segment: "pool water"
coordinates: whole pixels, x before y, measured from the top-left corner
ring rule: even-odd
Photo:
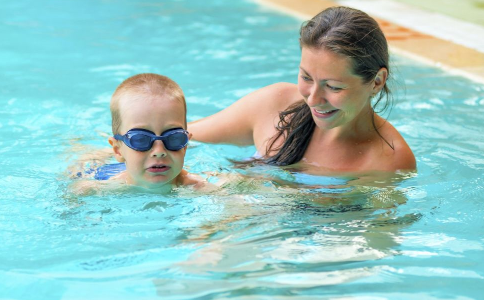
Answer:
[[[145,1],[99,0],[71,1],[52,0],[47,2],[19,0],[1,4],[0,31],[3,42],[0,47],[0,204],[0,299],[351,299],[480,299],[484,293],[484,182],[484,134],[484,86],[402,57],[393,56],[395,104],[389,118],[406,139],[417,157],[418,172],[384,180],[314,176],[271,167],[257,167],[247,170],[236,170],[227,159],[242,159],[253,154],[255,148],[191,143],[187,153],[186,169],[206,177],[208,172],[246,175],[225,185],[224,191],[204,195],[184,188],[167,195],[156,195],[140,191],[76,198],[66,192],[69,181],[66,170],[84,152],[106,147],[110,128],[109,97],[123,79],[143,71],[165,74],[179,83],[187,97],[189,121],[210,115],[257,88],[279,81],[296,82],[299,59],[298,30],[301,22],[248,1],[196,0]],[[289,186],[267,178],[276,178],[295,183]]]

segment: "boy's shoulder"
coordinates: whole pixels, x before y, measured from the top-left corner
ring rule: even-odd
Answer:
[[[209,182],[199,175],[194,174],[190,173],[185,170],[182,170],[177,179],[177,185],[180,186],[190,186],[194,188],[195,190],[200,191],[209,192],[218,189],[218,187],[213,184]]]

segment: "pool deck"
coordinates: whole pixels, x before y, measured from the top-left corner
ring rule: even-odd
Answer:
[[[424,10],[402,2],[386,0],[343,0],[339,1],[319,0],[256,0],[260,3],[304,20],[309,19],[325,8],[340,5],[353,7],[365,11],[377,20],[385,34],[392,52],[404,56],[441,68],[451,73],[465,77],[480,83],[484,83],[484,26],[474,23],[470,23],[433,11]]]

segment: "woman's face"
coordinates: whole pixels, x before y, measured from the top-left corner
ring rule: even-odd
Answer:
[[[376,94],[374,80],[369,83],[364,83],[361,77],[353,74],[350,59],[327,50],[311,48],[302,48],[298,86],[300,94],[304,97],[305,101],[310,108],[314,120],[317,126],[322,129],[330,129],[342,126],[350,128],[359,124],[371,116],[372,111],[370,106],[371,96]]]

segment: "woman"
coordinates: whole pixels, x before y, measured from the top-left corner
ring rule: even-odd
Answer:
[[[415,157],[404,139],[392,125],[376,113],[374,107],[386,98],[385,108],[392,99],[386,83],[389,75],[389,59],[387,42],[376,21],[362,11],[346,7],[333,7],[325,10],[303,24],[300,33],[301,58],[298,84],[278,83],[260,89],[242,98],[227,108],[209,117],[190,123],[188,129],[196,140],[209,143],[226,143],[240,145],[255,145],[261,161],[275,165],[288,165],[295,164],[314,167],[324,173],[412,170],[416,168]]]

